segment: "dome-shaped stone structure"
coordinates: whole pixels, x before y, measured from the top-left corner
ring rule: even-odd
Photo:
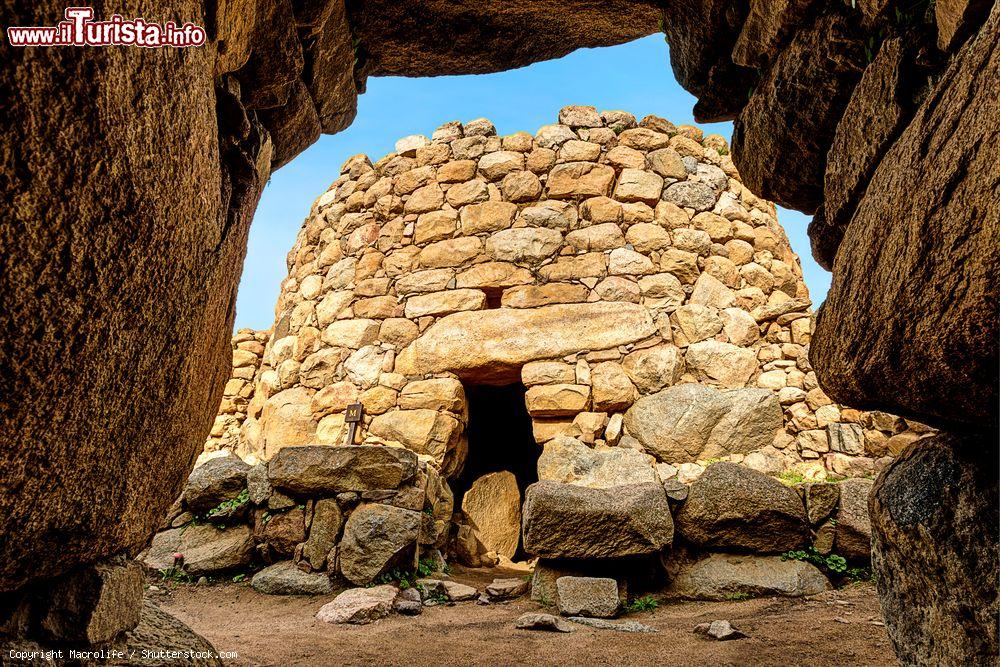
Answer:
[[[459,475],[471,447],[467,395],[483,386],[511,386],[528,413],[535,442],[545,443],[565,434],[593,447],[590,454],[555,452],[539,466],[563,482],[577,479],[559,461],[613,452],[668,477],[675,466],[726,457],[772,472],[797,463],[841,473],[870,473],[889,436],[901,429],[831,403],[819,388],[807,356],[813,320],[799,262],[775,216],[775,207],[742,187],[723,138],[650,116],[639,123],[626,112],[567,106],[553,125],[501,137],[488,120],[446,123],[428,138],[414,135],[397,141],[396,151],[373,164],[365,155],[351,157],[327,192],[317,199],[288,257],[288,276],[281,286],[274,327],[261,357],[261,336],[238,334],[239,381],[227,390],[229,412],[213,433],[219,436],[244,421],[237,450],[267,459],[285,445],[346,443],[348,404],[364,405],[355,443],[397,443],[431,459],[448,477]]]

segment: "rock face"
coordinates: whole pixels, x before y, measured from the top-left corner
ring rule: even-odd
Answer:
[[[1000,137],[992,129],[1000,103],[982,82],[996,80],[1000,73],[1000,8],[994,6],[990,19],[979,34],[965,46],[876,169],[844,235],[835,260],[832,286],[818,321],[813,357],[825,389],[838,400],[916,417],[934,425],[955,425],[961,429],[997,429],[997,378],[1000,368],[991,338],[998,327],[997,301],[1000,282],[994,278],[1000,265],[1000,211],[994,194],[1000,182],[1000,165],[988,156],[1000,148]],[[938,334],[943,329],[950,332],[946,344]],[[910,240],[921,239],[918,248]]]
[[[125,653],[140,655],[144,652],[162,651],[175,652],[179,656],[171,662],[186,667],[222,667],[222,661],[216,657],[217,651],[208,641],[193,631],[185,624],[161,609],[149,599],[144,599],[139,623],[134,629],[127,633],[122,641]],[[182,659],[181,655],[190,656]]]
[[[558,606],[561,614],[565,616],[581,616],[601,618],[612,618],[618,615],[620,605],[618,585],[615,579],[607,578],[563,576],[557,579],[556,584],[558,595]]]
[[[778,430],[782,428],[782,413],[776,394],[764,389],[740,389],[720,391],[711,387],[690,384],[672,387],[637,401],[625,414],[625,427],[647,450],[661,461],[679,463],[723,456],[734,453],[748,453],[772,443]]]
[[[774,596],[797,597],[817,594],[831,588],[830,582],[815,566],[801,561],[785,560],[775,556],[764,557],[744,555],[714,554],[683,568],[672,578],[669,589],[671,593],[688,599],[725,600],[739,595],[757,597]]]
[[[463,497],[462,510],[473,526],[479,539],[488,550],[504,556],[509,559],[513,559],[520,541],[521,515],[521,498],[516,479],[512,473],[505,471],[487,474],[477,479]]]
[[[677,532],[690,542],[701,547],[750,550],[760,553],[780,553],[803,545],[809,536],[808,521],[802,501],[795,491],[774,479],[743,466],[723,462],[710,465],[705,472],[691,487],[687,498],[676,517]]]
[[[331,593],[333,589],[329,575],[324,572],[305,573],[301,570],[291,561],[282,561],[266,568],[255,574],[251,581],[252,587],[259,592],[271,595],[319,595]]]
[[[4,134],[20,146],[3,157],[1,246],[8,250],[0,282],[0,375],[7,379],[0,428],[9,443],[0,454],[0,533],[22,537],[0,543],[0,590],[7,591],[115,553],[141,550],[180,490],[207,435],[231,367],[229,335],[250,220],[269,171],[271,145],[257,120],[244,115],[239,98],[213,82],[215,48],[173,49],[156,54],[148,49],[61,49],[59,53],[13,48],[0,67],[0,86],[21,91],[0,122]],[[4,20],[11,25],[53,25],[64,13],[57,2],[37,2],[9,9]],[[180,0],[152,20],[178,19],[206,25],[204,3]],[[148,154],[153,146],[158,166],[140,170],[127,166],[133,155]],[[114,9],[130,17],[144,14],[140,4],[127,2]],[[123,103],[142,89],[142,103]],[[65,196],[52,196],[55,182]],[[107,92],[96,96],[92,84]]]
[[[872,562],[889,636],[902,663],[909,665],[958,663],[989,664],[999,650],[996,619],[1000,606],[997,593],[1000,558],[998,554],[998,502],[995,436],[978,439],[942,435],[922,440],[908,449],[882,473],[871,492],[870,507],[872,522]],[[993,451],[992,460],[981,465],[982,452]]]
[[[839,554],[850,559],[869,560],[871,555],[872,530],[868,507],[870,494],[874,483],[867,479],[849,479],[838,484],[840,490],[836,529],[836,549]]]
[[[408,450],[400,448],[369,446],[308,446],[282,449],[269,464],[268,471],[272,486],[276,488],[302,494],[332,493],[351,491],[397,488],[416,474],[417,462],[416,456]]]
[[[208,523],[173,529],[157,534],[143,560],[146,565],[154,569],[161,570],[175,566],[173,553],[181,553],[184,557],[184,568],[192,576],[208,575],[234,570],[250,564],[254,544],[252,532],[249,527],[241,525],[230,527],[222,530]]]
[[[658,482],[656,471],[649,463],[648,456],[638,451],[621,447],[611,447],[591,448],[574,438],[560,436],[546,443],[537,463],[539,479],[590,487],[607,489],[619,486]]]
[[[352,513],[344,528],[344,537],[340,546],[339,557],[341,572],[345,578],[357,585],[369,584],[386,569],[410,553],[410,558],[417,544],[421,522],[420,512],[379,504],[362,505]]]
[[[195,512],[205,512],[217,506],[222,502],[236,497],[247,485],[247,473],[249,466],[236,456],[225,456],[209,460],[195,469],[189,478],[184,490],[183,497],[188,508]]]
[[[380,585],[375,587],[350,589],[341,593],[332,601],[323,606],[316,615],[317,620],[329,623],[367,624],[385,617],[391,613],[394,601],[399,592],[396,587],[389,585]]]
[[[612,490],[594,489],[574,485],[543,481],[532,485],[528,489],[523,509],[523,529],[524,549],[531,554],[548,558],[610,558],[655,553],[671,543],[673,536],[673,524],[664,489],[655,483],[616,487]]]

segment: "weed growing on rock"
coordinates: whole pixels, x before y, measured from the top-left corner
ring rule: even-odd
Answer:
[[[780,556],[782,560],[798,560],[808,562],[826,571],[837,573],[843,573],[847,568],[847,564],[846,559],[841,556],[833,554],[825,556],[821,554],[812,546],[804,550],[794,550],[786,552]]]
[[[628,613],[633,613],[656,610],[659,606],[659,601],[651,595],[646,595],[635,599],[626,604],[626,609]]]

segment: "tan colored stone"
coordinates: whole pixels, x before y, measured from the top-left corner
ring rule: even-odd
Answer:
[[[685,360],[689,370],[694,372],[699,381],[724,388],[738,388],[746,386],[752,374],[757,368],[757,359],[753,350],[713,340],[707,340],[690,345],[685,356]]]
[[[561,257],[553,263],[540,267],[539,274],[545,281],[556,281],[594,277],[599,278],[607,275],[607,258],[602,252],[590,252],[570,257]]]
[[[405,311],[406,317],[412,319],[430,315],[437,316],[463,311],[480,310],[485,306],[486,300],[485,294],[481,290],[469,289],[456,289],[413,296],[406,300]]]
[[[398,402],[401,409],[407,410],[420,409],[445,410],[458,414],[463,414],[466,409],[466,402],[464,388],[460,381],[451,378],[436,378],[432,379],[414,381],[407,384],[400,393]]]
[[[565,242],[580,252],[603,251],[624,247],[625,243],[624,236],[619,225],[614,223],[604,223],[572,231],[566,234]]]
[[[608,272],[612,275],[642,275],[655,273],[656,270],[652,262],[649,258],[642,254],[624,247],[613,248],[609,256]]]
[[[482,243],[477,237],[460,237],[453,239],[429,244],[422,249],[418,256],[418,261],[421,266],[432,268],[449,267],[459,266],[477,257],[482,250]]]
[[[462,183],[455,184],[448,188],[446,195],[446,199],[450,205],[456,208],[466,205],[486,201],[489,197],[487,183],[479,178]]]
[[[512,224],[517,213],[517,206],[511,202],[487,201],[464,207],[461,212],[461,218],[462,234],[467,235],[473,235],[486,232],[493,232],[509,228]]]
[[[637,252],[647,254],[669,248],[671,244],[670,234],[658,224],[648,223],[638,223],[629,227],[625,236],[626,241],[634,247]]]
[[[667,147],[670,143],[670,136],[643,127],[626,130],[619,134],[619,141],[621,145],[645,152],[652,151]]]
[[[475,265],[457,275],[457,288],[503,288],[532,283],[534,278],[530,270],[523,268],[511,263],[503,262],[486,262]]]
[[[516,228],[499,231],[491,236],[486,243],[486,250],[495,260],[537,264],[555,254],[562,245],[563,237],[559,231],[545,228]]]
[[[700,273],[697,263],[697,255],[674,248],[666,249],[661,255],[660,262],[660,269],[675,276],[683,284],[694,284],[698,278]]]
[[[546,305],[562,303],[573,303],[586,301],[590,291],[586,286],[572,283],[548,283],[543,285],[529,285],[513,287],[504,291],[501,302],[503,307],[512,308],[532,308]]]
[[[506,175],[511,172],[523,170],[524,166],[524,156],[521,152],[505,151],[499,151],[483,155],[479,160],[478,165],[479,172],[489,181],[496,181],[501,179]]]
[[[511,173],[504,177],[500,187],[502,193],[505,199],[512,202],[524,202],[537,200],[541,194],[542,190],[541,184],[537,176],[532,171],[517,171]]]
[[[641,291],[639,285],[633,280],[619,276],[610,276],[597,284],[594,288],[594,292],[602,301],[621,301],[635,303],[639,303],[641,299]]]
[[[584,201],[580,204],[580,211],[583,218],[596,225],[604,223],[621,223],[623,216],[622,204],[608,197],[601,196],[591,198]]]
[[[684,371],[684,362],[679,349],[672,345],[662,345],[635,351],[625,356],[622,362],[623,368],[641,394],[647,394],[659,391],[678,382]]]
[[[640,305],[621,303],[586,303],[545,306],[535,309],[502,309],[491,311],[488,317],[472,312],[458,313],[442,318],[399,354],[396,360],[396,371],[409,375],[450,371],[463,378],[483,380],[488,379],[518,379],[520,367],[526,362],[562,356],[584,350],[608,349],[647,338],[657,331],[649,313]]]
[[[549,174],[547,185],[549,198],[560,199],[566,199],[610,195],[611,187],[615,177],[615,170],[609,166],[586,162],[575,162],[556,165]]]
[[[508,470],[488,474],[477,479],[462,498],[462,510],[475,530],[478,538],[487,549],[510,559],[516,554],[520,539],[521,519],[521,498],[516,479]]]
[[[477,163],[473,160],[456,160],[444,164],[437,170],[437,180],[442,183],[450,183],[465,182],[471,180],[475,175],[477,167]]]
[[[453,211],[443,210],[421,214],[416,223],[414,233],[414,242],[421,244],[450,238],[454,235],[457,225],[457,214]]]
[[[591,370],[593,410],[606,412],[621,411],[629,407],[636,399],[638,395],[635,387],[620,363],[608,361],[596,364]]]
[[[659,201],[663,186],[663,178],[657,174],[638,169],[627,168],[622,170],[614,191],[614,199],[625,202],[642,202],[654,204]]]
[[[573,384],[555,384],[551,385],[538,385],[530,387],[526,393],[526,404],[529,415],[541,417],[553,417],[574,415],[587,409],[590,399],[590,388],[586,386]]]
[[[417,189],[412,193],[404,204],[404,211],[407,213],[422,213],[434,211],[440,208],[444,202],[444,194],[441,189],[435,182]]]
[[[575,369],[567,363],[554,361],[541,361],[537,362],[530,362],[524,365],[521,370],[521,381],[527,387],[543,384],[572,384],[575,380]]]
[[[665,178],[669,178],[679,180],[687,179],[687,171],[679,154],[671,148],[663,148],[649,153],[648,157],[649,167],[656,173]]]
[[[371,434],[390,442],[397,442],[415,452],[432,456],[439,462],[442,472],[447,475],[459,469],[464,461],[465,452],[460,442],[462,435],[462,424],[455,418],[444,413],[429,409],[416,409],[414,410],[398,410],[375,416],[369,428]]]
[[[413,272],[400,276],[395,283],[396,294],[403,295],[440,291],[446,289],[455,275],[454,269],[448,268],[440,268]]]

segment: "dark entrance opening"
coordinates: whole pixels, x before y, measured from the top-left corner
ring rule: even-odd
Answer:
[[[456,506],[460,505],[463,496],[475,480],[488,473],[506,470],[515,476],[523,500],[525,489],[537,480],[537,460],[541,451],[534,439],[531,420],[525,405],[525,387],[521,382],[502,386],[470,385],[465,386],[469,415],[467,430],[468,452],[464,470],[452,484]]]

